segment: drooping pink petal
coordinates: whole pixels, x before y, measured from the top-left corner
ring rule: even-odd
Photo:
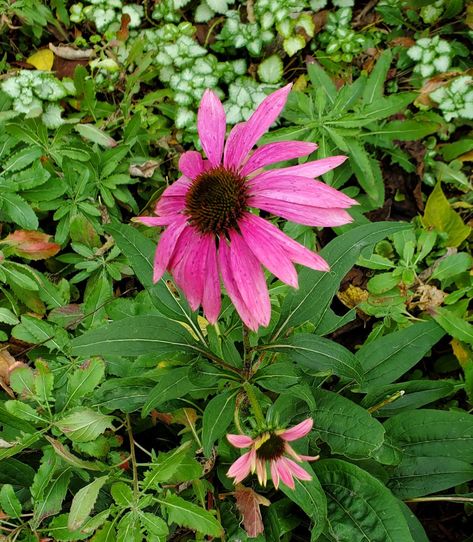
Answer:
[[[290,471],[294,476],[300,480],[306,481],[310,481],[312,478],[312,476],[295,462],[288,458],[284,458],[283,460],[285,464]]]
[[[275,488],[278,489],[279,487],[279,480],[280,482],[277,466],[275,461],[271,461],[270,464],[271,477]]]
[[[194,179],[203,172],[205,168],[203,159],[200,153],[196,151],[187,151],[180,156],[179,163],[179,169],[184,175],[190,179]]]
[[[264,459],[258,459],[257,457],[256,464],[256,472],[259,483],[263,486],[266,486],[267,482],[267,476],[266,463]]]
[[[241,170],[240,175],[245,176],[265,166],[279,162],[301,157],[310,154],[316,150],[318,146],[314,143],[298,141],[282,141],[267,144],[256,149]]]
[[[289,202],[299,203],[315,207],[328,208],[334,207],[339,208],[348,208],[356,204],[356,201],[337,190],[329,186],[322,182],[307,178],[293,175],[283,175],[271,176],[271,170],[254,178],[249,181],[249,194],[260,195]]]
[[[336,208],[331,208],[327,209],[300,204],[286,202],[264,196],[254,195],[249,198],[247,203],[250,206],[261,209],[291,221],[310,226],[319,226],[334,227],[350,223],[353,219],[344,209]]]
[[[192,310],[196,311],[202,301],[205,276],[206,259],[203,256],[206,245],[206,238],[199,233],[194,228],[190,228],[191,234],[187,242],[187,249],[184,253],[180,261],[174,268],[173,274],[176,283],[183,291],[187,299]]]
[[[168,225],[168,226],[161,236],[156,251],[154,261],[153,280],[155,283],[159,281],[163,275],[169,263],[180,235],[186,227],[186,217],[179,217],[176,221]]]
[[[296,425],[286,430],[280,434],[280,437],[287,441],[293,441],[301,438],[308,434],[311,430],[313,426],[313,422],[312,418],[308,418]]]
[[[206,155],[212,166],[216,166],[220,165],[224,146],[226,127],[226,115],[222,103],[216,94],[207,88],[202,98],[198,112],[197,119],[197,127],[200,140]]]
[[[216,243],[215,239],[211,235],[207,235],[206,264],[204,287],[202,301],[202,305],[205,316],[211,324],[215,324],[219,315],[221,307],[221,296],[220,281],[218,269]],[[205,257],[205,251],[202,257]]]
[[[315,456],[311,456],[301,455],[299,453],[300,460],[303,461],[307,461],[311,462],[312,461],[316,461],[320,459],[320,455]]]
[[[236,460],[231,466],[227,472],[227,476],[233,478],[235,484],[239,483],[250,474],[251,468],[252,456],[251,451],[249,451]]]
[[[293,175],[311,178],[315,178],[339,166],[348,158],[347,156],[337,155],[313,161],[310,161],[302,164],[279,169],[270,170],[274,174]]]
[[[230,255],[230,250],[225,240],[221,238],[218,250],[218,262],[224,285],[230,298],[242,320],[251,330],[258,330],[259,323],[254,314],[249,309],[244,302],[234,279]]]
[[[283,483],[291,489],[295,489],[295,484],[293,479],[292,474],[285,462],[283,457],[275,460],[277,470],[280,478]]]
[[[292,263],[290,258],[277,240],[264,230],[252,227],[250,220],[244,218],[239,221],[239,226],[244,240],[252,252],[261,263],[272,273],[282,281],[294,287],[298,287],[298,280],[297,273]]]
[[[267,96],[252,115],[246,122],[243,127],[236,132],[234,137],[227,140],[225,152],[225,166],[236,169],[238,169],[244,159],[259,139],[270,127],[282,111],[286,103],[292,84],[289,84]]]
[[[169,222],[169,217],[158,217],[142,216],[140,217],[136,217],[131,220],[134,222],[139,222],[147,226],[152,227],[163,226],[168,224]]]
[[[297,453],[286,441],[285,446],[285,453],[286,453],[298,461],[315,461],[319,459],[320,457],[319,455],[315,456],[308,456]]]
[[[263,271],[259,262],[253,254],[244,240],[237,232],[230,230],[230,251],[232,271],[235,283],[245,304],[254,315],[259,324],[266,326],[269,324],[271,316],[271,307],[268,290]]]
[[[238,448],[246,448],[250,447],[253,443],[253,439],[247,435],[243,435],[227,434],[226,436],[228,441],[235,447]]]
[[[279,243],[281,247],[292,261],[320,271],[329,271],[329,266],[325,260],[317,254],[311,251],[291,238],[270,222],[248,212],[242,220],[251,228],[262,236],[270,236]]]

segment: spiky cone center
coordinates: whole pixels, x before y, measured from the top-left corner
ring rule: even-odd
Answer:
[[[256,438],[255,443],[256,455],[258,459],[267,460],[267,461],[276,460],[284,455],[286,448],[286,443],[282,437],[272,432],[266,432]]]
[[[224,235],[231,229],[237,229],[239,219],[243,216],[248,198],[246,183],[245,179],[232,170],[219,166],[203,172],[195,178],[186,195],[186,204],[185,213],[189,218],[189,223],[195,227],[202,234]]]

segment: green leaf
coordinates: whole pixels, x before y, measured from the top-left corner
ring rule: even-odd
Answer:
[[[422,120],[397,120],[389,122],[375,132],[376,135],[379,135],[389,140],[412,141],[421,139],[438,131],[440,126],[437,122]]]
[[[326,390],[318,389],[313,392],[317,404],[314,410],[315,432],[319,438],[330,446],[332,453],[340,454],[353,459],[360,458],[369,458],[382,444],[384,440],[384,429],[380,422],[374,418],[363,408],[346,398]]]
[[[108,378],[100,388],[93,395],[94,406],[98,407],[102,407],[112,411],[118,409],[126,413],[133,412],[140,409],[148,399],[150,393],[155,386],[155,381],[149,378],[136,376],[138,377]]]
[[[313,87],[317,88],[321,87],[323,90],[329,101],[332,105],[335,101],[337,94],[337,89],[335,85],[327,73],[323,69],[320,65],[314,62],[307,65],[307,70]]]
[[[361,347],[356,354],[364,373],[363,391],[375,390],[379,385],[390,384],[414,366],[444,335],[442,328],[433,321],[427,321],[414,324],[408,327],[381,337]]]
[[[79,124],[74,126],[74,129],[83,137],[89,141],[99,144],[101,146],[110,148],[114,147],[118,144],[114,139],[103,132],[98,128],[91,124]]]
[[[147,512],[140,512],[139,520],[142,526],[147,532],[151,536],[152,534],[154,542],[165,542],[169,533],[169,529],[165,521],[161,518],[151,513]]]
[[[468,463],[453,458],[443,457],[417,457],[405,456],[401,463],[392,469],[390,473],[390,479],[388,485],[395,495],[402,499],[419,497],[441,491],[469,481],[473,479],[473,466]]]
[[[360,364],[356,357],[349,351],[341,345],[324,338],[308,334],[298,333],[289,337],[281,344],[272,344],[264,347],[270,350],[284,353],[289,359],[305,368],[309,369],[313,373],[317,375],[324,375],[333,374],[354,380],[360,383],[362,379],[362,369]]]
[[[87,360],[69,377],[67,387],[67,397],[64,409],[68,407],[80,404],[84,397],[91,394],[103,379],[105,371],[105,365],[104,361],[98,358],[92,358]]]
[[[274,84],[278,83],[281,79],[283,71],[283,63],[279,55],[272,55],[258,65],[258,75],[261,81],[265,83]]]
[[[88,442],[95,439],[107,429],[112,428],[113,416],[104,415],[89,408],[81,408],[56,421],[55,426],[61,431],[71,440],[75,442]]]
[[[440,181],[434,188],[427,201],[422,222],[426,228],[432,228],[439,232],[445,232],[448,236],[448,246],[453,247],[459,246],[469,235],[471,231],[470,227],[464,224],[459,214],[452,209],[442,190]]]
[[[18,319],[12,311],[6,308],[0,308],[0,323],[4,323],[10,325],[14,325],[19,323]]]
[[[160,452],[157,459],[153,461],[152,467],[145,473],[142,486],[144,492],[150,488],[159,489],[159,483],[165,482],[169,483],[172,478],[183,462],[188,460],[189,456],[189,447],[187,442],[178,448],[169,452]]]
[[[36,360],[36,374],[34,377],[34,384],[36,392],[37,397],[39,402],[45,404],[53,400],[53,396],[52,394],[54,382],[54,376],[52,372],[48,366],[45,361],[40,360]]]
[[[454,254],[452,254],[443,259],[434,270],[431,276],[431,279],[436,279],[442,281],[464,272],[470,270],[473,264],[473,257],[469,254],[465,252]]]
[[[168,512],[168,522],[173,523],[210,536],[219,537],[223,535],[223,529],[220,524],[210,512],[176,495],[170,493],[163,499],[155,498]]]
[[[171,369],[169,372],[162,375],[157,385],[149,391],[147,400],[142,409],[142,417],[146,416],[151,410],[172,399],[183,398],[190,390],[195,389],[195,385],[188,380],[189,367],[181,367]]]
[[[160,354],[180,352],[200,353],[202,350],[186,329],[181,324],[159,316],[150,315],[132,317],[119,320],[95,330],[91,330],[78,337],[71,342],[73,355],[85,357],[90,355],[117,356],[138,356],[144,354]]]
[[[94,481],[80,489],[74,496],[72,501],[67,524],[69,530],[75,530],[81,527],[87,519],[93,508],[97,499],[100,490],[108,479],[108,476],[104,476],[95,479]]]
[[[66,495],[70,479],[72,473],[70,468],[66,468],[59,472],[54,474],[52,482],[48,485],[40,496],[40,500],[35,500],[33,517],[31,521],[31,525],[33,529],[36,529],[46,517],[57,514],[61,511],[63,501]]]
[[[12,485],[10,484],[4,484],[0,490],[0,506],[5,513],[12,518],[16,518],[20,517],[22,511],[22,507],[21,503],[16,495]]]
[[[295,489],[288,488],[285,484],[281,484],[280,489],[289,499],[298,505],[313,522],[312,533],[312,540],[317,540],[317,536],[323,532],[326,523],[327,511],[327,505],[326,496],[319,481],[312,468],[305,462],[302,467],[312,476],[312,481],[301,481],[295,478]]]
[[[334,540],[354,541],[413,542],[407,523],[400,508],[400,503],[382,483],[362,469],[344,461],[333,459],[326,459],[315,464],[314,469],[326,494],[328,502],[328,535],[333,536]]]
[[[14,223],[22,228],[29,230],[37,230],[39,225],[37,216],[29,204],[22,198],[16,194],[2,190],[0,197],[0,213],[5,216],[6,221]]]
[[[384,201],[384,183],[379,164],[376,160],[371,158],[362,144],[353,138],[348,138],[344,140],[346,143],[351,165],[358,181],[367,194],[374,206],[378,207],[382,205]]]
[[[5,408],[10,414],[19,418],[23,420],[31,422],[37,424],[42,424],[46,422],[42,417],[37,414],[36,410],[27,404],[20,401],[14,400],[9,400],[4,403]]]
[[[1,269],[5,273],[7,282],[13,286],[17,286],[20,288],[31,291],[37,291],[39,288],[38,284],[31,270],[20,264],[13,262],[7,261],[2,263]]]
[[[384,423],[384,427],[394,444],[400,448],[406,455],[430,457],[449,457],[468,462],[473,462],[473,416],[462,412],[423,409],[396,414]]]
[[[446,308],[436,306],[435,311],[432,315],[435,321],[448,333],[454,338],[468,343],[473,345],[473,325]]]
[[[83,313],[89,315],[84,318],[83,322],[86,328],[91,329],[103,325],[106,319],[106,302],[113,298],[113,288],[111,280],[105,271],[102,271],[99,275],[92,278],[87,282],[87,286],[84,293]]]
[[[233,418],[236,400],[237,390],[229,390],[214,397],[207,405],[204,411],[202,425],[202,442],[204,453],[208,458],[211,453],[212,447],[215,441],[224,435]]]
[[[280,393],[285,391],[292,386],[297,385],[301,378],[293,363],[285,362],[275,362],[258,371],[255,379],[261,387],[273,391]]]
[[[138,520],[138,515],[134,510],[124,515],[120,520],[117,527],[117,533],[116,542],[142,542],[143,538],[141,533],[139,529]]]
[[[320,253],[328,262],[331,266],[331,272],[325,273],[304,268],[299,274],[299,289],[291,291],[286,297],[281,308],[281,315],[272,340],[273,342],[288,329],[309,321],[313,322],[316,330],[329,308],[332,300],[338,291],[341,280],[355,264],[362,250],[374,244],[397,231],[404,229],[409,226],[400,223],[388,222],[378,222],[357,227],[339,236],[328,244]]]
[[[16,338],[32,344],[44,344],[48,349],[61,351],[64,348],[68,341],[68,336],[66,331],[48,322],[26,315],[21,315],[21,323],[13,328],[12,335]]]
[[[111,487],[110,492],[116,504],[120,506],[126,508],[131,507],[134,501],[133,490],[126,483],[122,482],[115,482]]]
[[[384,94],[384,85],[392,60],[392,52],[389,48],[382,52],[368,78],[362,97],[363,102],[367,105],[373,103],[376,99],[381,98]]]
[[[12,371],[10,378],[10,385],[13,390],[24,398],[33,397],[35,396],[34,379],[33,370],[29,367],[18,367]]]

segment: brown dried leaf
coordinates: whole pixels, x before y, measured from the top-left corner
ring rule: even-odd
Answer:
[[[94,49],[76,49],[68,45],[64,45],[57,47],[53,44],[49,42],[49,49],[58,57],[67,60],[72,60],[87,59],[91,58],[94,54]]]
[[[436,75],[429,79],[425,82],[420,90],[420,95],[416,98],[415,103],[417,105],[431,106],[435,103],[430,99],[430,93],[434,91],[438,88],[447,85],[451,79],[459,75],[462,72],[455,71],[451,71]]]
[[[433,286],[427,284],[423,284],[418,287],[416,291],[416,295],[419,296],[419,301],[415,304],[422,310],[429,311],[434,308],[440,306],[443,302],[447,294],[441,290]]]
[[[250,488],[245,487],[239,483],[236,487],[235,496],[237,507],[241,514],[243,519],[243,525],[247,533],[249,538],[255,538],[264,532],[264,527],[260,509],[260,505],[268,506],[271,504],[270,501]]]
[[[154,174],[155,170],[159,167],[160,164],[161,163],[153,160],[149,160],[141,164],[131,164],[129,167],[129,173],[131,176],[149,178]]]
[[[9,386],[10,380],[10,375],[13,370],[18,367],[26,365],[18,361],[5,349],[0,350],[0,385],[10,397],[14,398],[15,396],[12,390]]]

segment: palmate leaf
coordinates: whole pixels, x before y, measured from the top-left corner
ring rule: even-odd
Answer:
[[[391,542],[414,542],[408,526],[400,507],[400,503],[382,483],[362,469],[352,464],[337,459],[330,459],[317,462],[314,466],[314,470],[322,485],[328,500],[328,518],[327,527],[325,531],[326,539],[332,541],[338,540],[368,542],[376,541]]]

